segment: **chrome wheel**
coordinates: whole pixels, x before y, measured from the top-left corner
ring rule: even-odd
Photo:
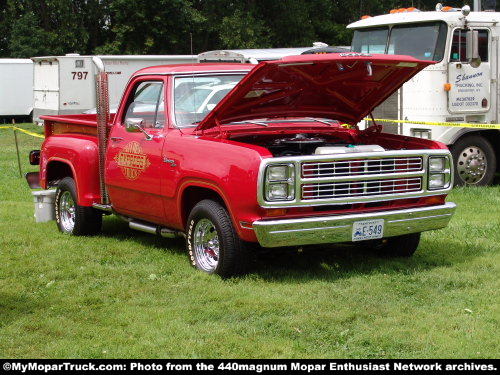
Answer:
[[[198,221],[194,229],[193,238],[194,251],[196,259],[196,262],[199,268],[207,272],[212,272],[217,268],[219,257],[219,239],[215,225],[208,219],[204,218]]]
[[[60,223],[66,233],[72,233],[75,225],[75,216],[76,206],[72,197],[71,193],[68,191],[64,191],[61,195],[60,200],[59,207]]]
[[[462,150],[458,158],[457,163],[457,171],[460,178],[466,184],[476,184],[483,178],[486,173],[487,169],[487,160],[484,151],[480,148],[476,146],[469,146]]]

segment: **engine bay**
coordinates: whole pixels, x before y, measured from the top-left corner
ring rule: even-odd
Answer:
[[[386,151],[381,145],[371,144],[355,144],[345,139],[322,133],[298,133],[294,134],[258,135],[251,135],[234,137],[233,140],[240,142],[257,145],[268,149],[274,157],[313,155],[341,154],[361,152]]]

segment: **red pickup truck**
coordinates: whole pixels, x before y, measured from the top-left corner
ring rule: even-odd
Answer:
[[[430,140],[385,134],[377,124],[361,132],[355,125],[403,84],[430,63],[409,57],[347,53],[295,56],[256,65],[218,63],[150,67],[139,71],[131,77],[116,113],[110,116],[106,108],[106,75],[102,71],[98,115],[44,116],[45,140],[39,154],[39,182],[43,189],[56,188],[55,208],[57,225],[62,232],[77,235],[95,234],[101,230],[102,215],[113,213],[129,222],[131,228],[167,237],[184,234],[191,263],[202,271],[228,276],[245,272],[253,242],[263,247],[282,247],[359,241],[388,254],[410,257],[417,248],[421,232],[446,227],[454,211],[456,204],[444,202],[453,182],[451,156],[445,145]]]

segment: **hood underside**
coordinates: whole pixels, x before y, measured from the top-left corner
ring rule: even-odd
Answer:
[[[262,62],[249,72],[231,91],[205,118],[198,126],[198,130],[207,129],[223,124],[239,121],[268,118],[297,117],[305,117],[328,118],[355,125],[407,81],[421,70],[434,62],[418,60],[408,56],[386,55],[372,55],[352,53],[291,56],[280,60]]]

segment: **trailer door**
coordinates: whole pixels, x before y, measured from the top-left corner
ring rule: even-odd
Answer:
[[[450,57],[448,82],[452,85],[448,93],[448,108],[450,113],[483,113],[488,112],[491,104],[491,66],[489,56],[489,52],[490,34],[488,29],[477,29],[479,36],[479,53],[481,60],[480,66],[475,68],[468,63],[466,57],[466,29],[455,29],[453,32]]]
[[[72,114],[81,113],[96,106],[95,91],[94,67],[90,58],[82,56],[66,56],[59,59],[60,70],[59,110],[59,114]]]
[[[34,81],[33,83],[34,97],[33,121],[40,122],[39,116],[43,114],[58,114],[59,102],[59,65],[57,60],[53,59],[49,59],[45,60],[34,60]]]

